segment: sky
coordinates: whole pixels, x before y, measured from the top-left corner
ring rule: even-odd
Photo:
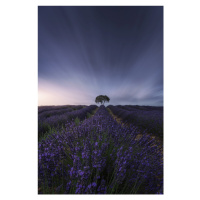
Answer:
[[[95,104],[95,98],[99,95],[106,95],[110,98],[110,102],[104,105],[140,105],[163,106],[163,6],[38,6],[38,105],[64,105],[68,104],[75,105],[88,105]]]

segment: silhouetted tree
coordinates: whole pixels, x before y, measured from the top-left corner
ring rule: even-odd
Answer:
[[[95,102],[98,103],[104,104],[105,102],[109,102],[110,100],[110,98],[108,96],[104,95],[100,95],[96,97]]]

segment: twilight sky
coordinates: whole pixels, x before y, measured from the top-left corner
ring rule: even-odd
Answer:
[[[81,104],[88,105],[95,104],[95,98],[99,95],[107,95],[111,99],[109,104],[114,105],[144,105],[163,106],[163,6],[103,6],[80,6],[76,7],[70,6],[63,7],[47,6],[38,6],[38,93],[38,105],[50,105]]]

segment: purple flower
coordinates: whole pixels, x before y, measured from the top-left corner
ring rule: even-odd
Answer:
[[[84,172],[80,170],[78,172],[80,176],[83,176],[84,174]]]
[[[92,185],[90,183],[88,186],[89,190],[90,189]]]
[[[96,150],[93,151],[95,155],[96,153],[97,155],[97,151]]]
[[[94,181],[92,184],[92,187],[96,187],[97,185]]]

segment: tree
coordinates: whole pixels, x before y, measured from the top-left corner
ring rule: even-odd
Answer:
[[[103,104],[107,101],[108,103],[110,100],[110,98],[108,96],[104,95],[100,95],[96,97],[95,102],[98,103],[102,103],[100,104],[104,103]]]

